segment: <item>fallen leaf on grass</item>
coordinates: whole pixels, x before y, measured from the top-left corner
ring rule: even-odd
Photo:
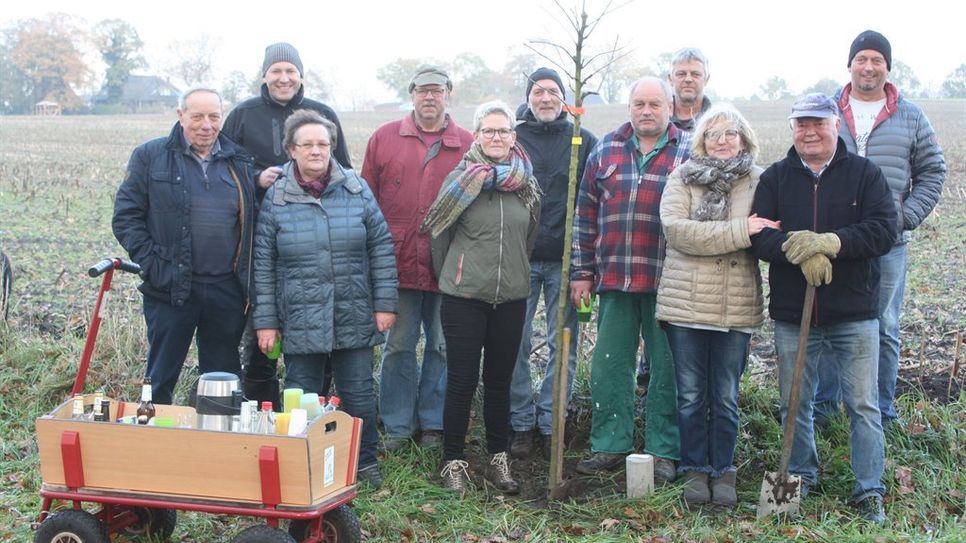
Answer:
[[[563,526],[562,528],[564,532],[570,535],[577,536],[581,536],[585,535],[586,530],[582,526],[576,525]]]
[[[895,468],[895,478],[899,484],[898,493],[901,494],[910,494],[916,491],[912,478],[912,469],[905,466],[899,466]]]
[[[514,527],[507,535],[509,539],[514,541],[522,539],[524,537],[525,533],[523,529],[519,527]]]
[[[461,541],[465,543],[475,543],[481,540],[479,537],[473,534],[468,533],[464,533],[461,537]]]
[[[420,506],[420,510],[428,514],[432,514],[436,512],[435,509],[432,504],[427,503]]]
[[[916,435],[924,433],[926,429],[924,425],[919,423],[913,422],[909,422],[906,426],[906,432],[912,435]]]
[[[392,495],[391,490],[387,489],[383,489],[370,496],[370,501],[380,501],[384,500]]]
[[[630,507],[626,507],[623,512],[624,516],[627,518],[631,518],[638,519],[642,517],[634,508]]]
[[[600,522],[600,527],[604,530],[612,530],[622,522],[616,519],[608,518]]]

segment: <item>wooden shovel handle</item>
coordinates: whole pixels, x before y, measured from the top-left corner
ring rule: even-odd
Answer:
[[[807,285],[804,300],[800,328],[799,340],[797,348],[793,375],[789,397],[789,402],[784,427],[779,473],[781,477],[786,477],[788,473],[788,468],[794,435],[801,390],[801,384],[809,334],[816,287],[812,285]]]

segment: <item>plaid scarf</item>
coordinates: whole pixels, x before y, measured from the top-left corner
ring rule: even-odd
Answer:
[[[331,167],[327,169],[320,179],[316,180],[305,180],[302,176],[297,165],[293,160],[293,171],[295,180],[301,188],[314,197],[314,198],[319,199],[331,180]]]
[[[707,190],[703,196],[702,200],[691,216],[692,220],[701,221],[724,220],[728,218],[728,210],[730,206],[730,193],[734,181],[748,175],[753,164],[753,158],[747,151],[741,151],[737,156],[724,160],[708,156],[693,156],[678,168],[681,177],[684,184],[706,186]]]
[[[429,232],[434,238],[454,224],[460,216],[472,203],[483,190],[494,189],[503,192],[515,192],[532,215],[539,202],[540,192],[533,176],[532,163],[524,150],[518,145],[514,145],[506,162],[495,162],[484,154],[479,143],[473,143],[461,162],[450,176],[456,176],[454,181],[444,184],[427,214],[420,228],[421,232]]]

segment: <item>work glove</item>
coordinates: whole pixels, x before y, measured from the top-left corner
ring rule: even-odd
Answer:
[[[823,254],[829,258],[835,258],[841,248],[841,241],[835,233],[826,233],[820,234],[806,230],[804,231],[794,231],[789,233],[786,240],[781,247],[788,261],[795,265],[799,265],[814,254]]]
[[[821,253],[817,253],[803,261],[800,265],[801,270],[808,284],[816,287],[831,283],[832,277],[832,266],[828,257]]]

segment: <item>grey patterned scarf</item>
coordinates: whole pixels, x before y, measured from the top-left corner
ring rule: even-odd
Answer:
[[[705,186],[707,189],[701,202],[692,214],[691,219],[701,221],[724,220],[728,218],[728,210],[730,206],[730,193],[734,181],[748,175],[753,165],[753,157],[746,151],[741,151],[738,155],[730,159],[723,160],[708,156],[693,156],[678,168],[684,185],[692,185]]]

